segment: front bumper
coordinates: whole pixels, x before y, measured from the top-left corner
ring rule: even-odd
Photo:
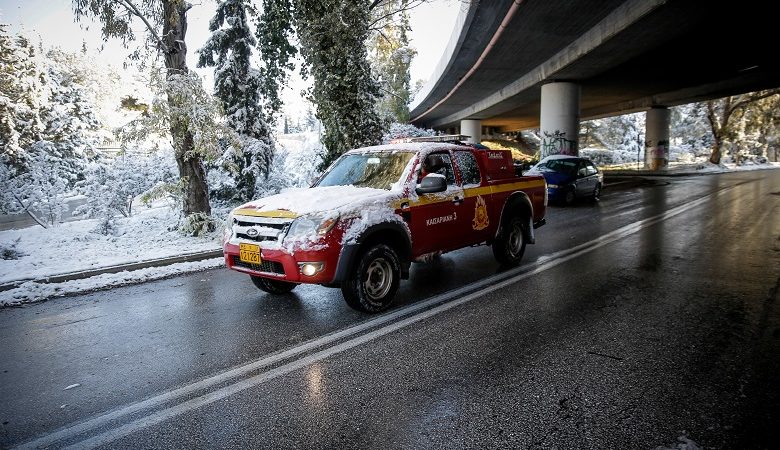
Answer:
[[[261,247],[261,264],[253,264],[240,261],[238,243],[225,242],[223,247],[225,262],[228,268],[254,276],[258,276],[283,281],[296,283],[327,284],[333,282],[336,272],[336,268],[339,257],[339,251],[328,246],[318,250],[309,251],[297,250],[292,254],[284,249],[269,249]],[[299,263],[315,262],[323,264],[322,270],[311,276],[302,275]]]

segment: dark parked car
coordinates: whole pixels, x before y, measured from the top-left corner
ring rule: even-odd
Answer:
[[[543,175],[547,183],[548,196],[551,201],[561,201],[569,205],[578,198],[585,198],[598,199],[603,185],[603,175],[590,160],[586,158],[564,155],[552,155],[543,159],[526,173],[530,175],[535,173]]]

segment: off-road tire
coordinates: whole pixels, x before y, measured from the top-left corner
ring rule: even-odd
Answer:
[[[528,221],[522,216],[517,215],[511,217],[502,225],[498,235],[492,245],[493,253],[497,261],[503,266],[515,266],[519,264],[525,251]]]
[[[356,267],[349,279],[342,283],[341,289],[346,303],[351,307],[357,310],[370,313],[375,313],[386,309],[391,305],[400,283],[401,275],[401,268],[399,259],[395,251],[390,247],[384,244],[375,244],[362,253]]]
[[[253,283],[256,287],[265,292],[270,294],[279,295],[288,293],[299,285],[296,283],[270,279],[262,277],[250,276]]]

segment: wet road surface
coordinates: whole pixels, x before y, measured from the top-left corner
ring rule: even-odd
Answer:
[[[151,448],[638,448],[673,447],[682,435],[707,448],[771,448],[780,438],[780,314],[777,301],[780,279],[780,171],[759,172],[640,180],[606,188],[601,202],[549,208],[548,225],[537,230],[537,244],[527,247],[523,268],[502,272],[486,246],[446,254],[434,263],[414,264],[410,280],[403,282],[394,309],[376,317],[348,309],[338,290],[303,285],[287,296],[270,297],[255,289],[244,274],[218,270],[0,311],[0,446]]]

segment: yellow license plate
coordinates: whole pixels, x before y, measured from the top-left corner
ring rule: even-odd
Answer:
[[[261,260],[260,246],[255,244],[240,243],[240,260],[247,263],[260,264]]]

